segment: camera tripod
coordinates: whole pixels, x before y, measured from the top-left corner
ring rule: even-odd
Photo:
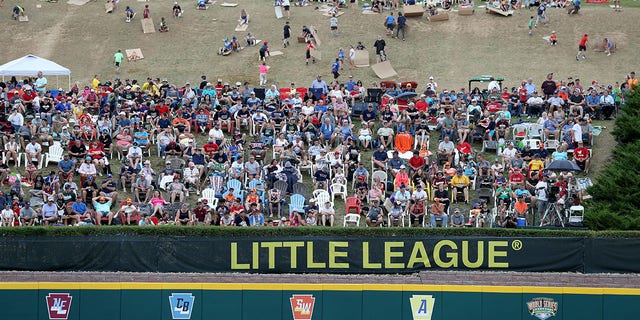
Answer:
[[[546,203],[546,208],[542,218],[540,222],[540,227],[547,225],[551,225],[556,226],[560,221],[560,225],[564,228],[565,227],[563,215],[558,211],[557,202],[556,201]]]

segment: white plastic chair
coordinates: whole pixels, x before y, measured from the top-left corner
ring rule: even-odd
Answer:
[[[323,190],[323,192],[319,192],[315,197],[316,201],[316,203],[319,207],[324,206],[324,205],[326,202],[330,202],[332,207],[333,207],[333,201],[330,201],[331,197],[331,196],[327,191]]]
[[[344,221],[343,223],[343,227],[346,227],[352,224],[359,228],[360,224],[360,215],[356,214],[350,214],[352,213],[345,215]]]
[[[50,145],[48,152],[44,155],[46,155],[44,165],[46,167],[48,166],[50,162],[54,162],[57,163],[63,160],[63,154],[64,150],[60,144],[58,143],[54,143],[51,147]]]
[[[10,158],[12,159],[10,160],[14,160],[16,164],[16,167],[20,167],[22,154],[20,151],[21,151],[21,146],[18,142],[16,151],[17,153],[17,159]],[[7,161],[10,159],[8,159],[5,151],[3,154],[3,163],[7,164]]]
[[[560,146],[560,142],[557,140],[546,140],[544,143],[545,149],[550,150],[556,151],[559,146]]]
[[[215,196],[215,190],[211,188],[205,188],[202,192],[202,198],[198,199],[201,200],[206,199],[208,203],[207,202],[208,206],[212,209],[216,209],[218,200]]]
[[[538,139],[542,140],[544,135],[543,134],[543,125],[537,123],[533,123],[529,125],[527,132],[527,137],[530,139]]]
[[[525,146],[529,146],[530,148],[534,150],[538,148],[540,148],[539,147],[541,140],[539,139],[524,139],[523,142]]]
[[[387,179],[388,181],[388,176],[387,172],[380,170],[376,170],[378,171],[374,171],[371,176],[371,182],[373,185],[373,182],[376,177],[380,179],[380,180],[386,187]]]
[[[571,206],[569,210],[569,217],[568,222],[571,223],[578,224],[583,222],[584,211],[584,207],[579,205],[575,205],[577,206]]]
[[[335,183],[331,185],[331,201],[335,203],[335,197],[337,194],[342,196],[343,200],[346,200],[347,194],[347,189],[346,185],[338,183]]]

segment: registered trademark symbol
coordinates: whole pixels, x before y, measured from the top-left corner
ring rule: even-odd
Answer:
[[[514,240],[511,245],[513,250],[514,250],[518,251],[522,249],[522,242],[519,240]]]

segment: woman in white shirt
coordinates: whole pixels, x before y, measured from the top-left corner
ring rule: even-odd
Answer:
[[[372,133],[368,126],[366,122],[363,122],[361,127],[359,131],[358,139],[360,142],[362,149],[365,150],[370,148],[371,139]]]

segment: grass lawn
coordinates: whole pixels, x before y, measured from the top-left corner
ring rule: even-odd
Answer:
[[[556,79],[581,78],[585,84],[593,80],[607,84],[623,81],[625,75],[638,67],[637,51],[640,35],[640,25],[637,20],[639,1],[622,1],[623,12],[615,12],[607,5],[584,4],[579,15],[569,16],[561,9],[548,9],[550,25],[537,27],[531,36],[527,35],[527,23],[534,10],[523,10],[507,17],[486,14],[478,8],[473,16],[459,16],[452,12],[448,21],[431,23],[425,18],[408,18],[407,42],[384,36],[383,15],[363,15],[358,8],[354,14],[349,8],[339,19],[339,35],[334,37],[329,34],[329,19],[315,10],[316,2],[307,7],[292,7],[291,23],[293,40],[290,47],[282,48],[282,28],[286,19],[276,20],[271,1],[238,0],[239,6],[234,8],[220,7],[221,0],[205,11],[195,9],[195,1],[178,1],[185,12],[181,19],[173,19],[171,11],[173,0],[157,0],[146,2],[134,0],[121,0],[117,12],[109,14],[104,13],[104,1],[92,1],[80,6],[59,2],[5,0],[0,20],[0,26],[9,37],[0,51],[4,63],[30,53],[55,61],[72,70],[72,80],[86,85],[96,73],[103,81],[116,77],[143,80],[148,76],[165,78],[181,87],[187,80],[197,84],[202,74],[211,79],[221,78],[228,82],[248,81],[254,85],[258,83],[258,48],[250,47],[229,56],[218,56],[216,52],[225,37],[237,36],[241,41],[247,33],[234,31],[242,8],[246,9],[251,19],[248,31],[263,41],[268,41],[271,49],[283,51],[283,55],[269,58],[269,83],[287,87],[291,81],[301,86],[309,86],[317,73],[330,79],[330,66],[340,47],[346,49],[360,41],[368,47],[374,63],[373,44],[378,34],[382,34],[387,43],[388,57],[398,74],[393,80],[416,80],[421,91],[428,76],[434,76],[441,90],[466,87],[468,78],[488,74],[505,77],[507,86],[517,86],[521,80],[531,77],[539,85],[547,73],[554,72]],[[315,64],[304,65],[304,45],[294,41],[303,24],[318,27],[323,59]],[[579,40],[583,33],[588,33],[592,43],[599,43],[605,36],[616,41],[618,51],[610,57],[589,50],[587,60],[576,62],[574,58]],[[608,129],[596,141],[592,165],[594,174],[608,160],[613,142]],[[161,16],[167,18],[169,33],[143,34],[140,21],[144,4],[149,4],[157,30]],[[112,63],[114,51],[141,47],[145,59],[126,63],[117,75]],[[341,81],[350,75],[366,84],[379,80],[370,68],[345,69]],[[18,22],[11,19],[9,9],[18,3],[25,8],[30,22]],[[542,38],[553,30],[558,33],[559,45],[550,47]],[[138,14],[131,23],[125,23],[124,6],[131,6]],[[54,86],[66,87],[66,79],[57,79],[48,77]],[[335,210],[342,214],[345,208],[340,200]],[[369,164],[370,153],[363,153],[362,160]],[[155,168],[161,168],[161,159],[154,159]],[[431,138],[431,150],[435,148],[438,139]],[[611,128],[614,124],[609,121],[601,124]]]

